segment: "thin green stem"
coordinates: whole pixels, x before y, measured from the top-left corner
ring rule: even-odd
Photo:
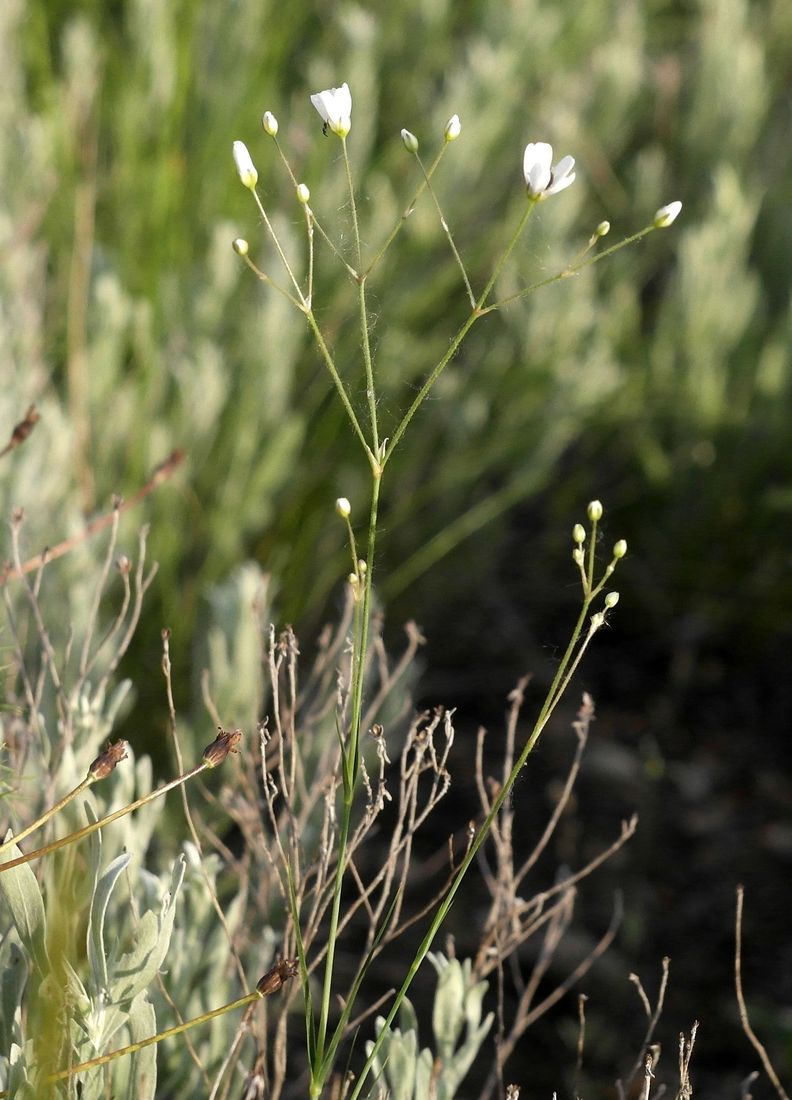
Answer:
[[[303,309],[307,308],[307,304],[291,265],[282,247],[263,205],[255,188],[251,191],[265,225],[283,265],[295,290],[300,303]]]
[[[165,794],[179,785],[186,782],[210,766],[203,760],[199,765],[144,796],[97,821],[91,823],[61,838],[14,859],[0,864],[0,872],[28,863],[49,853],[78,841],[90,834],[116,821],[144,805]]]
[[[320,235],[331,250],[344,266],[352,277],[356,278],[357,274],[353,268],[349,265],[337,247],[322,226],[312,209],[311,214],[314,224]],[[274,137],[275,144],[282,161],[295,188],[299,185],[296,177],[287,158],[284,153],[282,148],[276,137]]]
[[[332,356],[327,346],[312,310],[306,307],[305,315],[340,398],[355,432],[372,466],[376,465],[376,458],[369,446],[336,367]]]
[[[341,897],[346,861],[346,852],[351,823],[352,810],[359,773],[361,724],[362,720],[364,677],[371,607],[371,599],[381,480],[381,475],[375,472],[373,478],[369,521],[366,569],[363,577],[362,600],[359,605],[355,625],[349,734],[343,751],[342,766],[344,770],[343,804],[337,844],[334,890],[328,934],[319,1025],[317,1031],[316,1054],[311,1076],[310,1097],[319,1097],[332,1066],[325,1057],[336,943],[340,914]]]
[[[83,791],[96,782],[96,777],[88,774],[76,787],[19,832],[0,844],[0,853],[16,845],[43,825],[66,806]]]
[[[307,302],[310,309],[313,299],[314,265],[314,232],[315,220],[313,212],[309,206],[305,204],[304,209],[306,221],[306,227],[308,242],[308,267],[307,290]]]
[[[209,1021],[236,1009],[250,1005],[260,999],[262,995],[258,992],[254,991],[216,1009],[212,1010],[192,1019],[164,1030],[154,1035],[98,1057],[49,1075],[46,1079],[47,1083],[63,1080],[74,1075],[106,1064],[117,1059],[137,1052],[145,1048],[182,1033],[193,1027]],[[6,1096],[4,1092],[0,1096]]]
[[[489,306],[482,312],[487,313],[500,309],[513,302],[521,299],[541,288],[570,277],[612,255],[623,248],[640,240],[655,229],[655,225],[650,225],[593,256],[589,256],[581,262],[569,265],[561,271],[526,287],[522,290]]]
[[[561,697],[555,689],[562,682],[567,683],[577,666],[595,631],[589,631],[574,660],[570,662],[588,607],[585,603],[569,645],[535,725],[508,777],[471,844],[444,899],[440,904],[410,965],[407,973],[349,1098],[355,1100],[359,1096],[394,1019],[454,900],[464,878],[490,831],[492,825],[511,793],[513,786]]]
[[[357,275],[359,316],[366,380],[366,393],[368,405],[371,434],[371,449],[376,456],[379,450],[379,438],[374,380],[365,290],[365,276]],[[348,153],[346,137],[341,139],[350,200],[358,272],[362,272],[362,249],[354,186]]]
[[[598,523],[597,519],[592,519],[592,530],[588,547],[588,559],[586,575],[586,592],[593,596],[595,557],[595,552]]]
[[[424,178],[400,218],[383,244],[363,273],[364,277],[368,277],[377,265],[389,248],[413,211],[417,202],[438,166],[445,152],[448,143],[444,141],[441,147],[428,171],[424,173]]]
[[[279,284],[266,273],[262,271],[248,255],[242,257],[249,269],[255,274],[258,279],[278,292],[288,300],[293,305],[302,312],[304,312],[304,305],[288,290]]]
[[[471,308],[476,309],[476,300],[463,262],[455,243],[449,227],[444,216],[437,196],[431,184],[430,179],[417,151],[415,156],[423,174],[425,182],[431,196],[440,219],[441,226],[447,238],[453,254],[462,276]]]
[[[383,458],[382,465],[386,465],[413,418],[449,361],[454,357],[465,337],[476,321],[488,311],[484,309],[486,301],[519,239],[536,205],[536,201],[530,201],[509,243],[500,257],[486,286],[470,315],[455,334],[447,351],[434,367],[402,419],[388,445]]]

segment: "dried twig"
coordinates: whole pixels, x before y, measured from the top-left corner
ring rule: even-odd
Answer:
[[[646,1032],[643,1039],[638,1056],[625,1081],[628,1091],[630,1086],[638,1075],[645,1062],[645,1053],[650,1044],[662,1012],[668,984],[670,961],[669,957],[664,957],[661,962],[662,970],[661,980],[654,1012],[652,1012],[651,1006],[639,977],[635,974],[630,974],[629,979],[635,986],[646,1014],[649,1019]]]
[[[767,1053],[766,1049],[754,1032],[749,1022],[747,1007],[743,992],[741,966],[742,921],[744,894],[744,887],[740,884],[737,888],[737,896],[735,926],[735,960],[734,964],[736,996],[743,1030],[749,1040],[759,1055],[765,1072],[782,1100],[789,1100],[788,1096],[781,1083]]]
[[[148,481],[127,500],[120,501],[111,511],[100,516],[89,522],[81,532],[29,559],[23,563],[7,564],[0,570],[0,587],[23,575],[39,570],[46,564],[68,553],[78,545],[113,523],[117,512],[122,513],[134,507],[174,473],[184,459],[184,452],[175,449],[166,460],[156,467]]]

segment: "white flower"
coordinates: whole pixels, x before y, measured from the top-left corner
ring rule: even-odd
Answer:
[[[348,85],[345,81],[339,88],[327,89],[311,95],[311,102],[324,121],[325,126],[342,138],[346,137],[351,128],[351,120],[352,98]]]
[[[267,134],[273,137],[277,135],[279,127],[278,121],[272,112],[266,111],[262,117],[262,127]]]
[[[461,123],[458,115],[454,114],[447,122],[444,132],[444,138],[447,143],[457,139],[461,132]]]
[[[653,220],[653,226],[656,228],[665,228],[671,225],[677,217],[682,208],[682,202],[677,200],[658,209]]]
[[[345,497],[341,497],[336,500],[335,508],[338,515],[342,518],[348,518],[351,513],[351,505],[349,500]]]
[[[244,257],[248,256],[249,246],[248,241],[242,238],[236,238],[233,242],[233,249],[239,256]]]
[[[236,167],[240,180],[244,186],[252,190],[255,188],[258,178],[257,171],[253,163],[246,145],[240,141],[233,141],[233,155]]]
[[[565,156],[552,168],[552,146],[544,142],[528,143],[525,150],[523,167],[525,180],[529,194],[534,200],[538,201],[561,191],[573,183],[575,179],[574,165],[576,160],[570,156]]]

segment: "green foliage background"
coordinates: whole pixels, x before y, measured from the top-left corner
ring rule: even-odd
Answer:
[[[275,7],[259,0],[222,5],[194,0],[26,4],[12,0],[3,9],[2,173],[4,270],[3,413],[7,424],[34,398],[46,409],[37,449],[48,470],[24,479],[31,462],[20,454],[3,486],[7,501],[27,501],[45,542],[117,491],[130,494],[174,445],[186,448],[189,463],[178,489],[165,489],[151,503],[152,549],[162,568],[158,611],[186,644],[192,634],[197,593],[251,554],[275,575],[284,619],[318,615],[338,576],[338,541],[328,505],[339,492],[354,498],[361,467],[310,341],[285,305],[246,276],[229,246],[242,233],[271,267],[248,197],[235,180],[229,149],[233,136],[248,141],[282,232],[299,244],[299,213],[258,120],[265,107],[279,115],[284,141],[325,219],[344,201],[336,145],[321,141],[307,92],[346,78],[354,90],[353,155],[360,179],[365,239],[377,243],[400,211],[415,181],[397,133],[406,124],[429,146],[452,111],[460,112],[465,130],[437,185],[463,252],[479,284],[523,202],[519,157],[527,139],[545,138],[579,158],[580,183],[542,211],[502,288],[512,290],[562,264],[605,216],[618,234],[642,225],[660,203],[680,197],[686,209],[677,227],[616,260],[492,319],[467,343],[405,449],[385,506],[391,594],[428,568],[420,550],[462,514],[477,529],[492,511],[487,537],[494,550],[509,506],[548,489],[575,503],[614,487],[617,507],[638,511],[629,526],[647,534],[642,560],[684,542],[676,558],[684,570],[740,531],[768,533],[788,515],[790,272],[789,144],[782,142],[792,22],[787,5],[711,0],[701,4],[439,3]],[[419,207],[375,288],[377,358],[386,421],[405,405],[466,306],[431,206]],[[347,378],[361,375],[351,296],[326,255],[320,265],[319,308]],[[753,601],[784,581],[785,557],[758,540],[742,562],[742,591]],[[717,601],[724,578],[715,570],[694,578]],[[559,457],[575,453],[559,483]]]
[[[438,193],[477,287],[524,204],[520,157],[526,141],[543,139],[578,158],[578,183],[539,211],[499,290],[504,295],[563,266],[604,217],[617,237],[644,225],[658,206],[679,197],[685,209],[674,229],[489,319],[475,331],[445,375],[394,465],[384,504],[381,594],[395,620],[412,613],[458,657],[489,627],[475,654],[523,672],[534,641],[520,622],[557,615],[570,525],[593,495],[607,502],[611,530],[631,543],[619,629],[645,641],[661,677],[701,646],[730,654],[724,668],[784,668],[779,655],[790,634],[789,520],[791,505],[792,145],[789,141],[792,9],[786,0],[619,0],[405,0],[401,5],[197,0],[5,0],[0,7],[0,419],[6,431],[35,400],[44,417],[30,441],[6,460],[0,493],[3,510],[26,506],[30,552],[74,532],[117,491],[130,496],[175,446],[188,454],[179,477],[153,494],[132,522],[151,522],[151,555],[161,563],[131,669],[143,702],[161,701],[158,629],[170,625],[183,702],[208,588],[251,557],[272,574],[276,615],[310,630],[326,616],[345,563],[331,504],[337,495],[361,499],[365,470],[307,333],[281,300],[250,278],[229,246],[241,234],[266,268],[274,262],[229,156],[232,138],[246,140],[259,169],[262,192],[284,238],[300,251],[300,213],[258,119],[267,108],[280,118],[282,139],[325,222],[345,203],[337,143],[323,139],[307,94],[347,79],[354,94],[351,148],[360,188],[364,240],[373,247],[385,236],[416,184],[397,132],[406,125],[429,149],[454,111],[464,127],[437,180]],[[372,286],[383,423],[396,420],[466,311],[458,275],[429,204],[422,204]],[[345,377],[363,379],[352,297],[327,253],[321,255],[315,301]],[[486,607],[447,637],[449,608]]]

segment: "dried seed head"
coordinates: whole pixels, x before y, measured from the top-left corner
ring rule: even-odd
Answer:
[[[236,729],[232,731],[225,731],[219,728],[217,737],[203,752],[203,762],[213,768],[224,762],[229,753],[238,753],[243,731]]]
[[[122,760],[127,759],[128,742],[119,739],[116,743],[108,744],[105,750],[96,757],[89,767],[88,772],[94,779],[99,780],[106,778]]]

